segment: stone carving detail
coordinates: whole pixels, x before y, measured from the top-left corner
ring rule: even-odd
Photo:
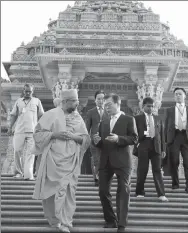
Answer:
[[[137,86],[137,92],[136,92],[138,96],[139,102],[139,106],[141,111],[142,109],[143,99],[146,97],[150,97],[154,99],[154,114],[158,115],[158,110],[160,109],[162,101],[162,95],[163,97],[164,88],[160,85],[162,84],[157,84],[156,86],[152,84],[147,84],[143,83],[141,86]]]
[[[59,80],[52,88],[51,90],[52,92],[53,99],[58,98],[62,97],[61,96],[61,91],[69,89],[78,89],[78,85],[77,82],[73,81],[70,81],[70,82],[66,80]]]
[[[160,23],[140,23],[132,22],[131,24],[128,22],[126,22],[120,25],[114,22],[107,22],[103,23],[99,22],[90,22],[89,24],[85,22],[76,22],[62,21],[62,19],[59,23],[59,27],[67,29],[67,28],[74,29],[78,28],[83,29],[90,29],[109,30],[128,30],[133,31],[138,30],[143,30],[148,31],[148,30],[152,31],[156,31],[160,30]]]
[[[6,152],[6,156],[5,160],[3,164],[1,173],[6,174],[4,173],[9,174],[14,174],[15,170],[14,172],[14,157],[13,140],[13,136],[10,136],[8,140],[8,147]],[[9,126],[10,123],[10,112],[11,112],[9,108],[7,110],[8,115],[7,113],[7,122]]]
[[[14,172],[14,156],[13,141],[13,136],[10,136],[8,142],[8,147],[6,152],[6,156],[5,160],[3,164],[1,173],[4,174],[14,174],[15,170]]]
[[[99,55],[101,55],[112,56],[117,55],[111,51],[112,50],[108,49],[103,53]]]
[[[70,54],[70,52],[67,52],[69,51],[65,48],[61,50],[59,54],[66,55]]]

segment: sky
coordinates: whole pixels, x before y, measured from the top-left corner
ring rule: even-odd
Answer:
[[[1,77],[7,78],[7,75],[2,64],[2,62],[6,62],[11,60],[11,55],[21,44],[23,42],[26,44],[32,40],[34,36],[38,36],[42,33],[47,30],[47,25],[50,19],[55,20],[58,18],[59,12],[64,11],[68,5],[73,6],[75,1],[1,1],[1,73]],[[161,22],[169,22],[170,28],[170,32],[175,35],[179,39],[183,39],[185,44],[188,45],[188,31],[186,25],[188,22],[188,1],[142,1],[146,8],[151,7],[154,13],[159,14]]]

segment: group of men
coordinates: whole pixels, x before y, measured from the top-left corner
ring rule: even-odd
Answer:
[[[70,232],[71,227],[76,206],[75,194],[82,161],[85,152],[90,146],[91,156],[91,162],[94,181],[96,186],[99,186],[99,195],[104,214],[105,228],[117,228],[117,232],[124,232],[127,225],[130,198],[132,161],[132,146],[134,146],[134,153],[138,158],[136,193],[136,197],[144,197],[145,193],[144,189],[144,185],[147,175],[149,164],[149,160],[151,160],[154,181],[159,200],[162,201],[169,201],[165,196],[164,185],[161,170],[161,161],[165,156],[167,150],[170,164],[172,181],[172,189],[179,188],[178,170],[179,162],[179,154],[182,153],[186,184],[185,190],[188,194],[188,129],[187,118],[188,110],[185,105],[186,91],[182,88],[176,88],[174,91],[176,105],[168,109],[166,114],[165,127],[161,119],[153,114],[154,100],[147,96],[143,101],[143,112],[135,117],[125,115],[121,110],[121,97],[114,93],[106,94],[102,91],[95,92],[95,99],[96,107],[88,111],[85,123],[77,110],[79,103],[77,90],[73,89],[62,91],[60,99],[55,103],[56,107],[44,113],[41,103],[37,98],[32,97],[32,87],[26,83],[24,89],[24,97],[19,99],[15,104],[11,113],[11,123],[9,131],[10,133],[14,122],[17,120],[14,137],[15,161],[16,177],[24,177],[24,179],[33,179],[33,172],[31,168],[33,164],[34,158],[27,150],[24,158],[21,154],[23,147],[23,141],[28,144],[28,140],[33,140],[29,144],[29,148],[33,147],[31,152],[40,158],[40,164],[37,173],[37,178],[33,198],[36,199],[41,199],[45,216],[51,226],[57,228],[63,232]],[[110,191],[111,184],[114,174],[117,178],[116,215],[113,209]]]

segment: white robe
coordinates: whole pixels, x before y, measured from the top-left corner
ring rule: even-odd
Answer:
[[[72,223],[72,219],[76,206],[75,193],[81,166],[84,154],[90,143],[90,139],[84,122],[81,116],[76,111],[66,116],[61,108],[55,108],[43,114],[36,127],[34,132],[35,148],[35,154],[42,154],[41,160],[38,172],[33,198],[36,199],[47,199],[55,195],[54,203],[55,207],[55,215],[62,225],[71,227]],[[61,131],[70,131],[82,137],[83,141],[81,145],[72,140],[64,141],[56,139],[51,140],[52,133]]]

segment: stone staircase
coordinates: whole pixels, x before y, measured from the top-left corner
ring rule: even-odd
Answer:
[[[136,178],[133,176],[132,181],[131,198],[128,224],[127,228],[127,232],[136,233],[159,233],[179,233],[188,232],[188,194],[184,192],[185,184],[184,178],[180,178],[180,189],[173,191],[171,188],[171,181],[169,177],[164,177],[164,179],[166,190],[166,195],[169,199],[168,203],[159,202],[156,193],[152,176],[148,177],[145,186],[146,194],[146,198],[136,198],[134,195]],[[31,199],[33,193],[34,181],[25,181],[21,179],[16,179],[9,175],[1,175],[1,233],[8,232],[55,232],[54,229],[50,228],[47,221],[44,217],[42,208],[41,201]],[[103,227],[104,221],[100,201],[98,195],[98,187],[95,187],[91,175],[80,175],[76,196],[77,208],[74,217],[73,228],[72,232],[116,232],[116,229],[104,229]],[[114,208],[115,210],[115,191],[117,186],[116,182],[116,178],[114,178],[111,191],[112,191]]]

